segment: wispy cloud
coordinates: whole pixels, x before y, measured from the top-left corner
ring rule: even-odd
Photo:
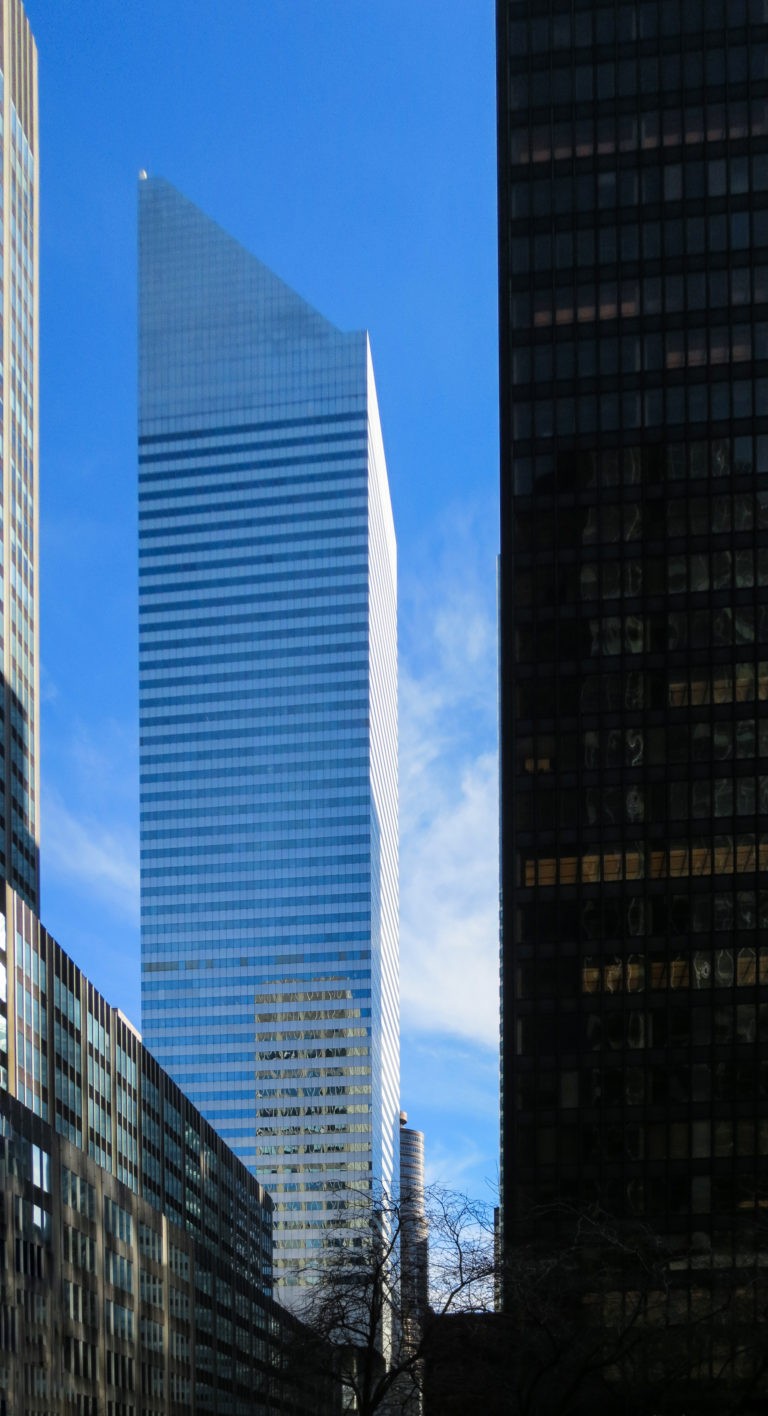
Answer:
[[[43,860],[45,873],[55,873],[72,884],[79,884],[133,924],[138,922],[139,872],[135,836],[127,827],[105,827],[103,822],[94,818],[76,816],[66,807],[55,792],[48,791],[43,798]]]
[[[99,723],[98,731],[79,720],[72,725],[65,745],[71,782],[77,800],[90,805],[108,820],[118,811],[127,813],[134,821],[138,799],[137,768],[137,734],[133,720],[125,723],[112,718]]]
[[[49,704],[43,737],[44,755],[42,780],[41,837],[41,870],[44,906],[49,927],[75,934],[80,925],[65,903],[80,901],[77,913],[88,918],[88,902],[96,897],[102,907],[102,920],[138,925],[139,869],[137,806],[136,736],[133,724],[105,716],[90,723],[66,713],[67,704],[55,699]]]
[[[486,754],[460,766],[456,790],[434,789],[417,825],[404,835],[401,900],[401,991],[404,1022],[416,1027],[452,1032],[488,1043],[498,1035],[497,867],[497,794],[495,754]]]
[[[450,1034],[409,1030],[402,1050],[401,1105],[407,1110],[410,1125],[425,1132],[425,1155],[430,1181],[454,1190],[488,1196],[496,1185],[498,1165],[498,1099],[499,1077],[498,1044],[486,1045]]]
[[[450,1146],[431,1138],[425,1154],[425,1181],[428,1186],[444,1187],[459,1192],[471,1190],[490,1204],[498,1204],[498,1170],[493,1174],[483,1174],[482,1182],[478,1184],[477,1175],[488,1168],[488,1154],[472,1137],[452,1136]]]
[[[413,612],[403,656],[401,683],[401,996],[404,1028],[449,1033],[494,1046],[498,1036],[498,811],[496,738],[495,561],[487,546],[480,518],[462,515],[443,525],[442,574],[412,591]]]

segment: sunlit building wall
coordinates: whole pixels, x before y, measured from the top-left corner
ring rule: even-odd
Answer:
[[[0,578],[3,692],[0,701],[0,742],[3,764],[0,768],[0,873],[36,908],[39,901],[39,797],[38,432],[38,263],[39,241],[37,50],[20,0],[2,0],[0,7],[0,102],[2,154],[0,201],[0,236],[3,288],[0,306],[0,456],[2,463],[3,512],[0,521]]]
[[[396,549],[368,336],[340,332],[164,180],[140,181],[140,627],[142,983],[144,1032],[157,1056],[275,1198],[275,1280],[283,1295],[296,1285],[343,1217],[339,1189],[396,1184],[399,1109],[397,783]]]

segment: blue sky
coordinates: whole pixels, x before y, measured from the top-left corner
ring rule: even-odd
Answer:
[[[135,456],[135,201],[138,170],[164,175],[341,328],[370,330],[399,547],[401,691],[402,1102],[413,1125],[424,1128],[430,1176],[485,1197],[497,1169],[497,835],[495,561],[497,546],[497,438],[494,27],[492,0],[202,0],[26,0],[39,51],[41,100],[41,409],[42,913],[47,926],[112,1002],[139,1021],[136,477]]]

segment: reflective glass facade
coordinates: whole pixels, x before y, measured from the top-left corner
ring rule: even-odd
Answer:
[[[275,1282],[285,1294],[343,1215],[336,1201],[340,1185],[392,1184],[396,1175],[399,1102],[396,649],[396,550],[368,336],[340,332],[163,180],[140,181],[140,643],[142,971],[144,1034],[158,1058],[275,1198]]]
[[[3,506],[0,510],[0,626],[3,687],[0,705],[0,873],[37,909],[39,898],[39,719],[38,532],[38,214],[37,191],[38,129],[37,102],[37,51],[20,0],[2,0],[0,7],[0,141],[2,148],[0,200],[0,257],[2,280],[0,295],[0,452]]]
[[[508,1238],[534,1201],[600,1202],[615,1214],[637,1216],[716,1264],[727,1263],[738,1222],[753,1222],[768,1189],[768,218],[768,6],[764,0],[597,4],[499,2],[499,170],[502,465],[501,652],[503,899],[503,1217]]]

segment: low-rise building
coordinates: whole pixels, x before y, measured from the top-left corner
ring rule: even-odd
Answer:
[[[125,1015],[109,1005],[48,933],[22,898],[3,885],[0,901],[0,1416],[179,1416],[212,1411],[240,1416],[272,1416],[276,1412],[332,1414],[333,1392],[304,1392],[290,1354],[297,1321],[272,1300],[272,1200],[147,1051]]]

